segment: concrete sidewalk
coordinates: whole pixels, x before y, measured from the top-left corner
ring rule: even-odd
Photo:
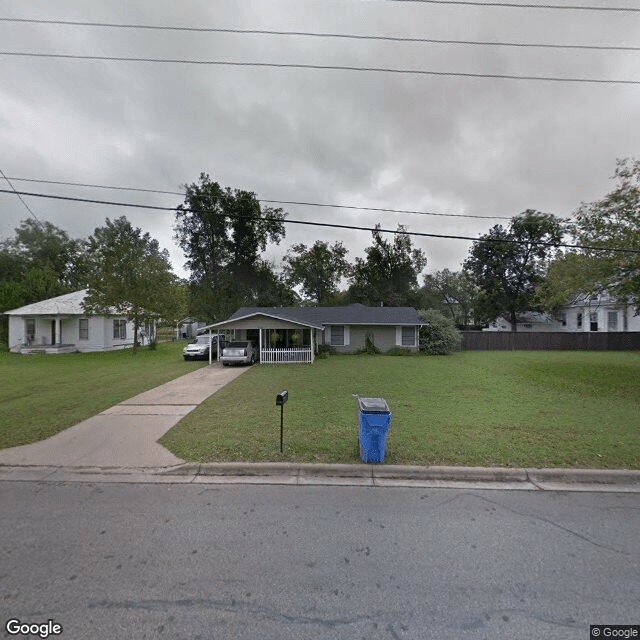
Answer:
[[[219,389],[246,371],[247,367],[223,367],[217,363],[202,368],[131,398],[45,440],[36,443],[0,450],[0,464],[18,466],[137,468],[159,468],[177,465],[183,462],[156,441],[182,418]]]

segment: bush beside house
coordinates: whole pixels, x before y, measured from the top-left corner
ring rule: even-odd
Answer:
[[[424,323],[421,327],[419,333],[419,350],[428,355],[446,355],[459,350],[461,345],[462,338],[461,334],[457,329],[452,319],[445,316],[439,311],[432,309],[427,310],[420,310],[418,313]]]

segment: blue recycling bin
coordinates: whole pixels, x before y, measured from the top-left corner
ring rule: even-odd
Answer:
[[[387,436],[392,416],[389,406],[384,398],[374,397],[358,397],[359,415],[359,441],[360,457],[363,462],[384,462],[386,448]]]

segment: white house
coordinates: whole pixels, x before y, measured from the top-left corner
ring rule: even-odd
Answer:
[[[82,290],[34,303],[4,313],[9,317],[9,350],[16,353],[58,353],[102,351],[131,347],[133,343],[133,323],[122,316],[90,316],[85,313],[82,304],[87,294],[87,290]]]
[[[635,305],[622,303],[605,292],[597,294],[578,294],[559,312],[552,314],[528,312],[518,314],[518,331],[572,332],[640,332],[640,315],[635,315],[637,310]],[[509,320],[500,317],[490,324],[488,330],[493,331],[511,331],[511,324]]]

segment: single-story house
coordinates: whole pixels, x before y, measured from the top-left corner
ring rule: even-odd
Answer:
[[[244,307],[239,309],[226,320],[208,326],[201,330],[233,332],[234,340],[252,340],[260,350],[260,363],[312,362],[319,345],[329,345],[338,352],[349,353],[365,348],[368,336],[382,352],[398,346],[414,351],[418,350],[418,329],[423,323],[416,310],[410,307],[370,307],[360,304],[353,304],[348,306],[326,307]]]
[[[53,354],[58,353],[104,351],[129,347],[133,344],[133,323],[119,315],[86,315],[82,304],[87,294],[87,290],[81,290],[24,306],[4,313],[9,317],[9,350],[16,353],[42,353]],[[150,326],[145,335],[149,335]]]
[[[517,315],[518,323],[517,327],[518,331],[576,332],[640,332],[640,316],[636,314],[636,306],[632,304],[625,304],[605,292],[597,294],[578,294],[558,312],[552,314],[532,312],[526,312]],[[488,330],[493,331],[511,331],[511,321],[500,317],[490,324]]]

